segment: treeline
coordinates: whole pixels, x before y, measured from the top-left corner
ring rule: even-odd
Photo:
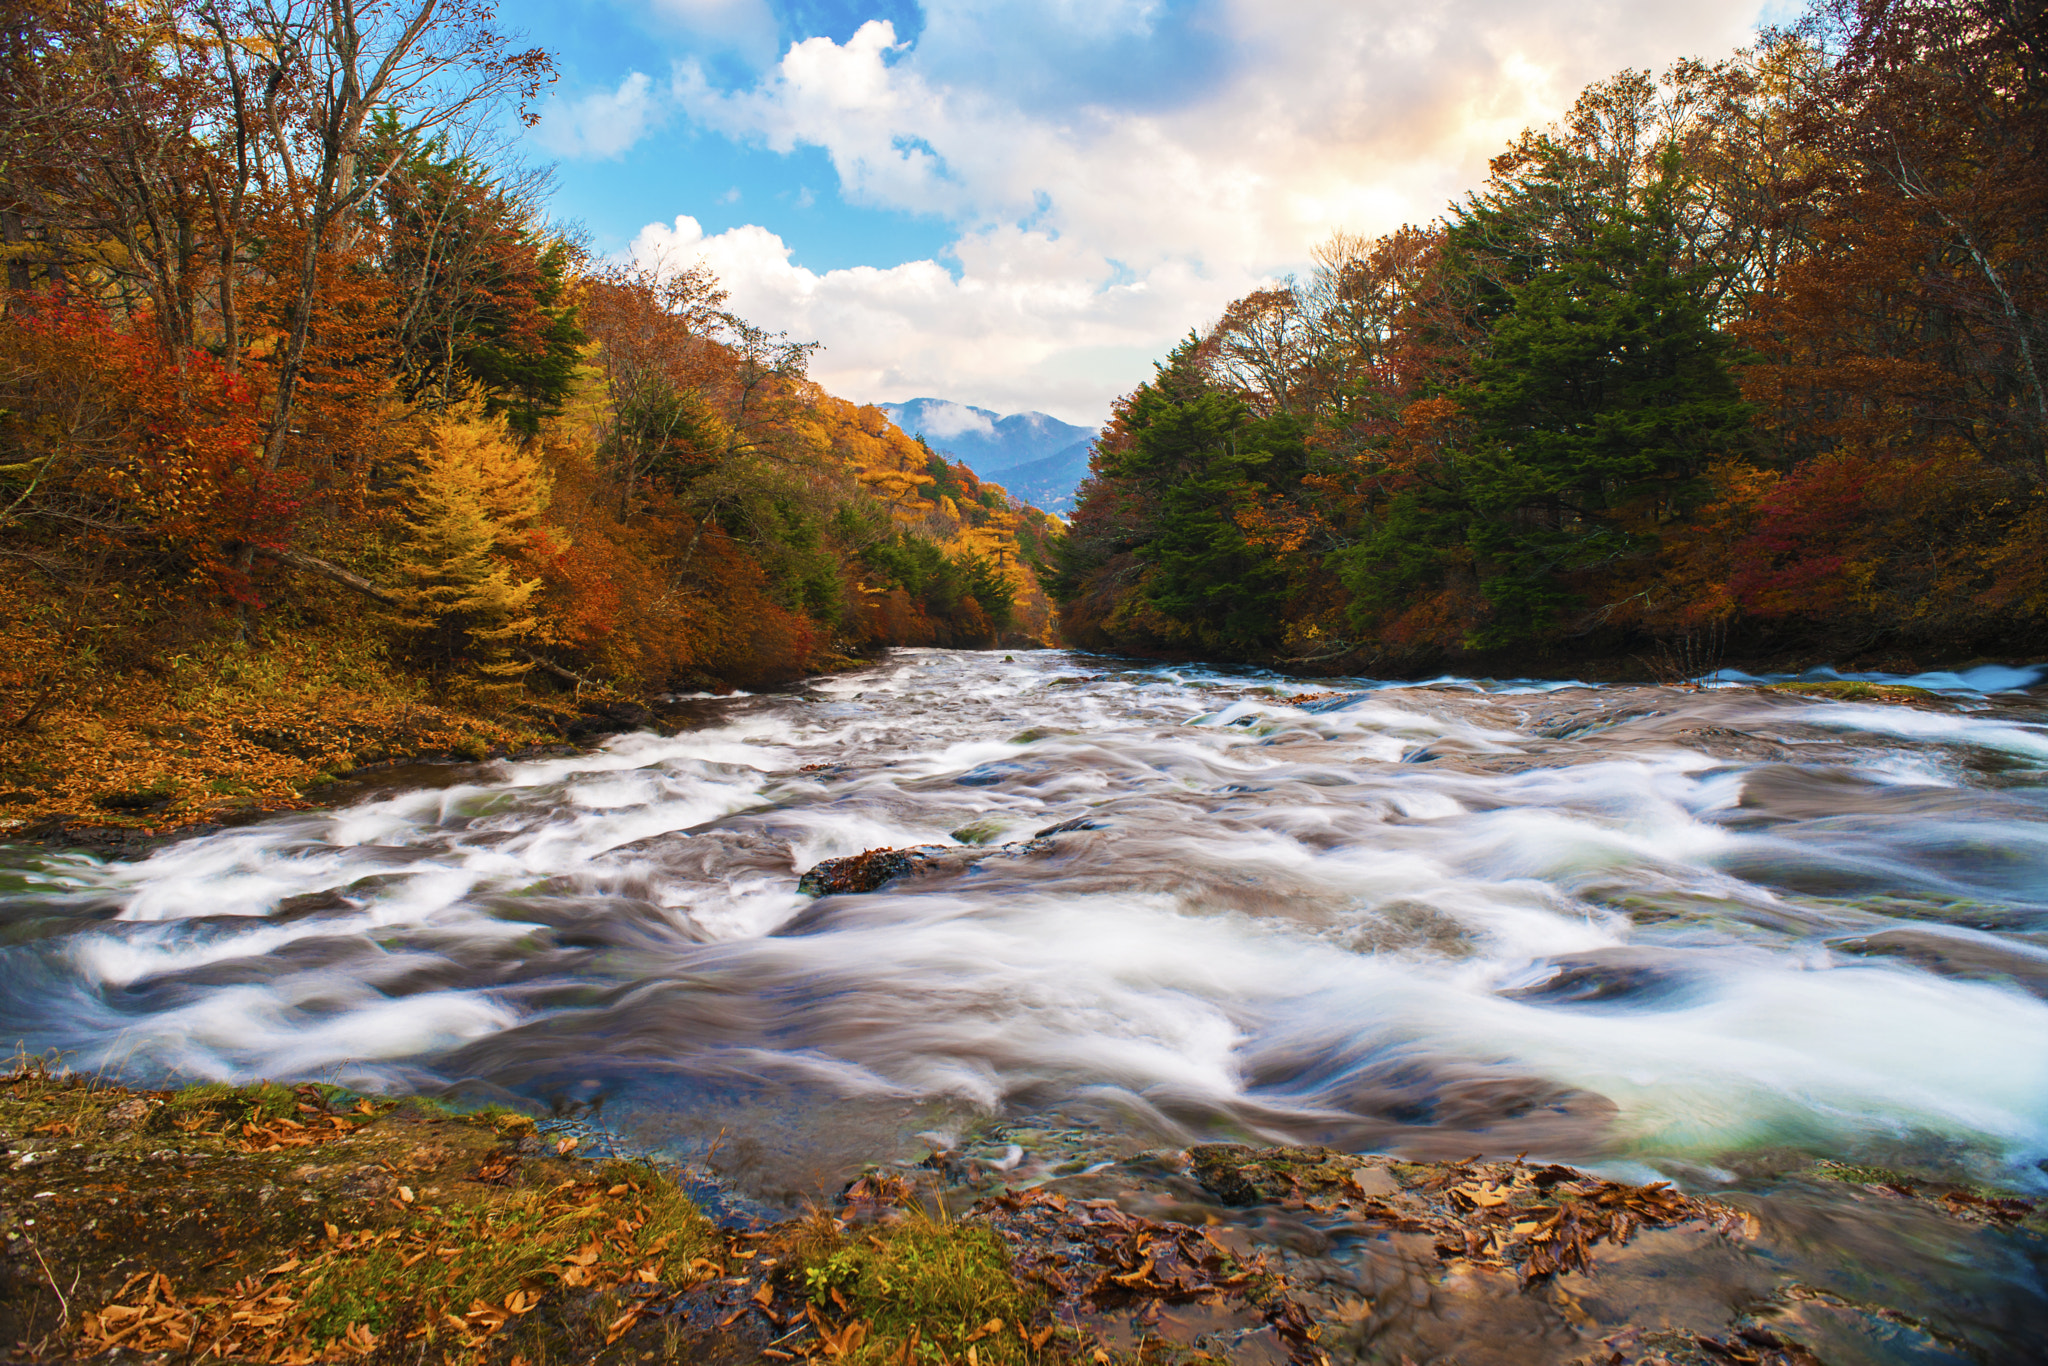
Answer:
[[[901,434],[878,411],[832,399],[806,378],[812,349],[736,318],[704,269],[633,270],[589,260],[575,232],[549,222],[547,174],[523,168],[491,134],[551,78],[547,54],[519,48],[475,0],[0,0],[0,258],[0,561],[0,617],[17,727],[45,720],[93,673],[155,671],[227,640],[244,649],[339,623],[373,634],[379,657],[433,679],[441,696],[485,705],[589,681],[639,691],[778,682],[881,643],[984,645],[1045,632],[1049,609],[1034,577],[1050,521]]]
[[[1067,636],[1086,646],[1352,668],[1429,669],[1457,656],[1701,659],[1723,647],[1750,654],[2048,652],[2048,29],[2039,0],[1822,0],[1800,23],[1721,63],[1681,62],[1659,79],[1632,70],[1588,88],[1559,126],[1524,134],[1493,161],[1489,182],[1434,223],[1369,241],[1340,235],[1318,249],[1314,273],[1241,298],[1116,407],[1050,578]]]

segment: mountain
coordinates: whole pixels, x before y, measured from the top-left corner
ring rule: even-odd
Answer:
[[[1031,506],[1064,516],[1072,510],[1077,485],[1087,477],[1095,438],[1091,435],[1049,456],[989,473],[986,477]]]
[[[969,465],[980,476],[1002,485],[1005,489],[1039,508],[1058,512],[1071,506],[1074,487],[1086,476],[1088,451],[1096,435],[1095,429],[1067,423],[1040,412],[1001,415],[987,409],[936,398],[916,398],[903,403],[877,404],[907,435],[923,436],[932,449]]]

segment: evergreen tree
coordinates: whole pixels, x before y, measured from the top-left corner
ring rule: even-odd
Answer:
[[[1699,499],[1698,482],[1709,456],[1740,444],[1750,416],[1725,366],[1730,340],[1713,328],[1705,306],[1705,273],[1680,269],[1671,204],[1676,160],[1667,157],[1665,177],[1647,193],[1642,209],[1613,208],[1587,245],[1512,290],[1512,308],[1498,323],[1461,404],[1474,421],[1474,447],[1460,463],[1460,482],[1472,514],[1467,539],[1495,618],[1475,644],[1498,644],[1542,633],[1577,599],[1566,577],[1574,570],[1655,547],[1646,529],[1671,519]]]
[[[1240,398],[1216,391],[1187,392],[1177,400],[1164,382],[1141,391],[1124,418],[1133,438],[1113,472],[1147,487],[1156,500],[1156,531],[1137,553],[1152,566],[1144,592],[1151,606],[1187,627],[1204,648],[1247,656],[1267,648],[1278,639],[1287,587],[1286,573],[1268,552],[1250,542],[1238,523],[1237,512],[1257,502],[1259,485],[1298,480],[1307,459],[1301,423],[1290,416],[1256,418]],[[1162,382],[1173,376],[1163,367]]]
[[[1394,494],[1357,544],[1335,557],[1341,580],[1354,595],[1353,617],[1363,625],[1455,572],[1483,597],[1488,616],[1465,644],[1484,648],[1543,638],[1582,604],[1576,575],[1657,549],[1656,528],[1688,513],[1706,495],[1701,482],[1710,457],[1742,445],[1751,415],[1727,369],[1731,341],[1711,325],[1706,271],[1684,268],[1671,206],[1679,177],[1675,157],[1665,155],[1662,176],[1633,203],[1610,202],[1579,240],[1486,262],[1467,252],[1458,267],[1474,273],[1471,322],[1484,340],[1467,380],[1448,394],[1460,417],[1458,434],[1436,474]],[[1480,208],[1455,229],[1496,240],[1510,237],[1493,208]]]

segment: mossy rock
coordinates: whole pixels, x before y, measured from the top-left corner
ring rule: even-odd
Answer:
[[[992,1365],[1040,1359],[1017,1332],[987,1331],[991,1321],[1022,1326],[1038,1316],[1044,1292],[1012,1275],[1010,1252],[990,1227],[912,1213],[907,1218],[848,1237],[821,1229],[801,1242],[792,1272],[812,1306],[828,1315],[844,1312],[868,1326],[870,1352],[876,1360],[894,1361],[914,1337],[960,1360],[968,1346],[976,1345],[976,1359]]]
[[[1911,1191],[1918,1183],[1915,1178],[1903,1172],[1876,1166],[1846,1163],[1823,1159],[1816,1162],[1808,1174],[1823,1180],[1847,1183],[1896,1187]]]
[[[1925,689],[1906,685],[1880,684],[1854,680],[1825,680],[1780,682],[1763,685],[1769,690],[1836,701],[1926,705],[1938,701],[1938,695]]]
[[[638,1361],[665,1351],[670,1358],[754,1360],[769,1338],[768,1319],[732,1324],[728,1310],[691,1318],[687,1343],[654,1310],[653,1295],[710,1297],[754,1277],[736,1297],[747,1304],[766,1279],[666,1176],[644,1164],[582,1161],[533,1135],[531,1119],[501,1107],[454,1115],[444,1105],[376,1103],[333,1088],[208,1084],[174,1092],[133,1092],[28,1064],[0,1080],[0,1226],[10,1252],[28,1246],[72,1273],[58,1290],[0,1261],[0,1342],[42,1344],[28,1359],[58,1360],[122,1351],[187,1356],[209,1344],[220,1360]]]
[[[1032,727],[1010,737],[1009,743],[1016,745],[1027,745],[1041,740],[1074,734],[1071,730],[1049,727]]]

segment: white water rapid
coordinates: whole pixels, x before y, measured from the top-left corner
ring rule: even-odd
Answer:
[[[444,783],[181,841],[131,864],[15,847],[0,886],[0,1031],[130,1079],[272,1077],[593,1104],[769,1154],[871,1147],[928,1126],[945,1136],[985,1113],[1058,1115],[1155,1141],[1260,1136],[1438,1156],[1521,1152],[1619,1170],[1712,1173],[1742,1153],[1783,1147],[1842,1156],[1937,1150],[1987,1177],[2039,1187],[2048,1138],[2048,713],[2033,670],[1932,676],[1925,706],[1843,703],[1759,690],[1310,682],[1072,656],[908,650],[795,694],[698,702],[690,729],[619,737],[594,754],[443,770]],[[798,894],[798,875],[821,860],[888,845],[1005,845],[1063,823],[1076,827],[950,873],[817,901]]]

